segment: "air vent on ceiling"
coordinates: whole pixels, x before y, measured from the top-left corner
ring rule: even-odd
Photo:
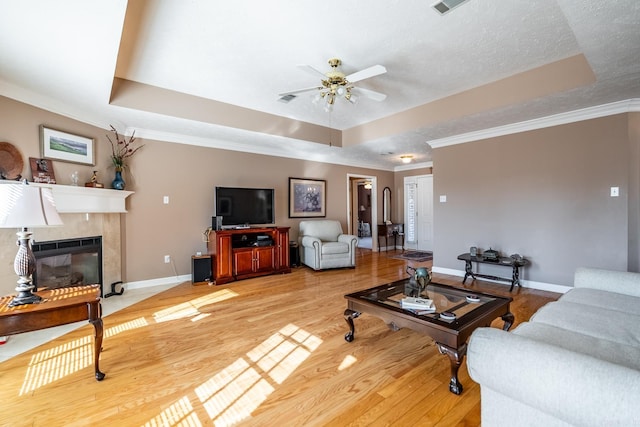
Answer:
[[[287,95],[280,97],[279,100],[281,102],[287,103],[296,98],[296,95],[291,94],[287,94]]]
[[[453,9],[470,0],[443,0],[433,5],[433,8],[437,11],[442,15],[443,15],[449,12]]]

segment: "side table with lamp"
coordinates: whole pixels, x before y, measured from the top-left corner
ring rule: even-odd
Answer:
[[[33,292],[32,275],[36,268],[36,261],[32,251],[30,242],[32,233],[28,228],[41,227],[62,226],[63,223],[56,209],[51,189],[46,187],[30,186],[26,180],[21,183],[15,182],[0,184],[0,228],[17,228],[18,243],[19,247],[14,263],[14,268],[18,277],[17,296],[0,298],[0,336],[12,335],[86,320],[93,324],[95,331],[95,348],[94,355],[95,377],[99,382],[105,376],[99,369],[99,360],[103,336],[103,325],[101,317],[100,288],[94,285],[67,289]]]

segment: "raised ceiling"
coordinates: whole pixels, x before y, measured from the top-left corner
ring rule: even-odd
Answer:
[[[431,161],[431,141],[453,139],[461,135],[624,101],[622,110],[636,110],[640,96],[640,3],[636,0],[599,1],[589,0],[472,0],[442,16],[431,7],[435,1],[397,0],[354,2],[327,0],[320,4],[301,1],[117,0],[3,1],[0,17],[0,94],[106,128],[110,124],[136,131],[139,136],[169,141],[390,170],[402,168],[400,155],[411,154],[418,165]],[[308,93],[284,104],[276,94],[319,84],[319,80],[296,67],[302,63],[326,72],[328,58],[339,57],[347,74],[381,63],[388,73],[359,82],[358,86],[387,94],[386,101],[378,102],[362,97],[356,105],[337,101],[332,114],[313,104]]]

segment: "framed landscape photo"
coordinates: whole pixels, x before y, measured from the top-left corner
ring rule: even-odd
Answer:
[[[41,149],[41,154],[43,158],[81,164],[91,165],[95,165],[95,139],[77,135],[57,130],[40,125]]]
[[[326,217],[326,180],[294,178],[289,178],[289,218],[301,218]]]

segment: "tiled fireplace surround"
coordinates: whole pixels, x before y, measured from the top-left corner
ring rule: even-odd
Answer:
[[[125,200],[132,192],[115,190],[56,185],[48,185],[53,189],[54,201],[64,223],[63,227],[39,228],[31,229],[34,240],[40,242],[54,240],[96,236],[102,236],[103,252],[103,286],[105,292],[109,292],[109,284],[121,280],[122,263],[121,254],[122,241],[121,228],[121,214],[126,213]],[[0,295],[7,295],[15,293],[17,278],[13,268],[13,264],[17,251],[15,230],[7,229],[0,229],[1,242],[0,247]]]

